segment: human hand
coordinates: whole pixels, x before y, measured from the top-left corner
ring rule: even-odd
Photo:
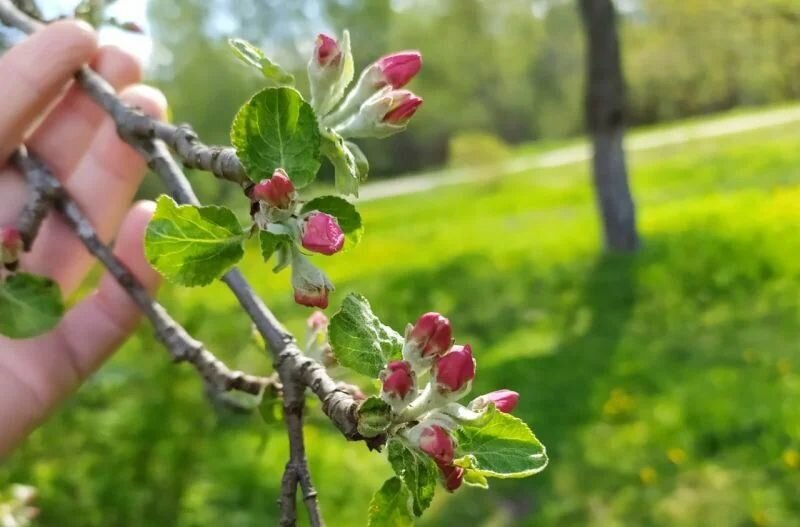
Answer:
[[[69,80],[82,64],[88,63],[118,91],[122,99],[153,116],[162,117],[167,105],[161,92],[136,84],[142,75],[135,58],[114,47],[98,48],[94,31],[85,24],[62,20],[42,29],[0,57],[0,225],[13,225],[26,197],[26,185],[20,174],[8,166],[9,155],[22,143],[47,162],[75,200],[82,206],[105,241],[116,238],[115,253],[147,288],[156,289],[159,276],[150,268],[143,255],[143,232],[153,212],[153,203],[141,202],[128,209],[146,168],[143,160],[118,138],[113,121]],[[75,305],[52,332],[38,338],[16,341],[0,336],[0,459],[7,454],[125,340],[138,322],[139,311],[112,277],[104,276],[96,291]],[[45,220],[31,252],[23,256],[20,267],[27,272],[46,275],[58,281],[66,298],[74,292],[94,263],[75,235],[55,213]]]

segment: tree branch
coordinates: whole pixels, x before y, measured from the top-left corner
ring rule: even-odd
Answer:
[[[42,223],[47,214],[53,206],[58,195],[61,190],[61,186],[57,180],[53,181],[40,171],[34,171],[27,175],[28,198],[18,218],[17,227],[23,242],[24,251],[30,251]],[[12,154],[11,162],[17,165],[26,164],[27,160],[23,151],[19,150]]]
[[[34,193],[49,196],[50,200],[61,213],[90,253],[94,255],[125,290],[152,324],[157,338],[167,349],[176,362],[187,362],[193,365],[204,380],[213,388],[220,391],[236,390],[257,395],[272,381],[267,378],[251,376],[238,371],[232,371],[200,342],[190,336],[187,331],[170,316],[163,307],[152,299],[144,287],[102,241],[86,216],[45,164],[21,147],[12,155],[12,161],[23,173],[32,189],[45,189]]]

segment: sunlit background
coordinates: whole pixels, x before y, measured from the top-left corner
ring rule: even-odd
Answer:
[[[229,125],[238,108],[263,82],[233,56],[225,42],[231,35],[252,40],[301,79],[316,33],[351,31],[357,68],[390,51],[417,47],[424,55],[423,71],[409,87],[426,100],[406,133],[384,141],[362,141],[373,170],[359,207],[367,226],[363,243],[350,253],[314,259],[337,283],[331,313],[348,291],[366,294],[380,316],[398,330],[427,310],[443,311],[452,321],[458,341],[472,343],[478,362],[475,393],[506,387],[522,393],[518,411],[549,449],[550,467],[532,479],[495,482],[490,490],[462,489],[450,496],[442,489],[420,525],[517,526],[785,526],[800,525],[800,122],[800,8],[795,0],[618,0],[628,107],[628,161],[644,247],[633,255],[604,255],[583,134],[584,38],[575,0],[192,0],[158,1],[117,0],[106,14],[144,27],[143,36],[105,27],[102,40],[131,49],[146,65],[147,80],[168,94],[172,120],[191,122],[206,142],[227,144]],[[14,482],[35,486],[41,526],[259,526],[276,524],[278,487],[287,449],[283,428],[209,402],[191,369],[173,365],[144,325],[130,343],[0,468],[0,493]],[[310,409],[307,430],[310,464],[329,526],[364,526],[369,498],[391,472],[385,458],[358,444],[346,444],[317,408]],[[271,367],[228,291],[218,284],[202,289],[163,288],[161,299],[187,327],[236,368],[267,374]],[[300,336],[308,312],[291,302],[287,272],[274,276],[252,247],[242,267],[277,314]],[[225,202],[246,216],[247,204],[235,188],[201,173],[189,174],[206,202]],[[68,13],[76,1],[40,1],[48,18]],[[140,194],[150,198],[163,190],[157,179],[149,177]],[[322,186],[330,182],[330,168],[323,167]]]

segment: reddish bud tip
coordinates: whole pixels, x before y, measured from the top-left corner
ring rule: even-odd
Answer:
[[[322,67],[330,65],[338,65],[342,56],[341,50],[337,41],[333,38],[324,34],[319,34],[315,42],[314,56],[318,65]]]
[[[464,476],[464,468],[449,464],[439,464],[438,466],[442,474],[445,486],[448,491],[452,492],[458,489],[462,484]]]
[[[470,404],[470,408],[477,411],[484,409],[490,402],[493,403],[498,410],[505,413],[510,413],[516,406],[520,397],[518,393],[507,389],[502,389],[481,396],[477,398]]]
[[[328,306],[328,289],[323,289],[318,291],[306,291],[294,290],[294,296],[295,302],[301,305],[309,307],[316,307],[322,309],[326,309]]]
[[[422,431],[419,438],[419,445],[420,450],[428,455],[432,458],[439,464],[447,465],[452,464],[454,456],[454,444],[449,434],[445,429],[438,425],[431,425]]]
[[[380,376],[383,383],[382,391],[389,396],[404,399],[415,387],[415,380],[412,371],[411,365],[408,361],[397,360],[389,363]]]
[[[252,192],[253,198],[267,203],[277,208],[287,209],[295,198],[295,188],[292,182],[287,175],[282,169],[276,169],[271,178],[263,180],[254,187]]]
[[[313,212],[307,218],[303,227],[302,242],[303,247],[311,251],[326,255],[331,255],[341,250],[344,244],[345,238],[344,234],[336,218],[328,214],[320,212]]]
[[[461,346],[453,346],[451,351],[440,357],[438,357],[434,363],[434,376],[440,389],[452,392],[458,392],[474,379],[476,367],[474,359],[469,345]]]
[[[19,256],[23,249],[23,243],[20,231],[14,227],[4,227],[0,229],[0,264],[12,264],[18,261]]]
[[[125,22],[120,25],[120,28],[126,31],[139,34],[143,34],[144,32],[143,28],[135,22]]]
[[[420,348],[422,357],[430,357],[444,354],[450,347],[452,343],[452,330],[449,320],[440,314],[435,312],[430,312],[420,316],[410,333],[410,339]]]
[[[382,85],[389,85],[396,89],[403,87],[420,71],[422,64],[421,54],[417,51],[404,51],[384,56],[377,61],[378,68],[380,69],[382,80]]]
[[[382,120],[387,123],[400,125],[405,123],[410,120],[417,110],[423,104],[423,99],[408,91],[401,91],[394,97],[391,108],[384,116]]]

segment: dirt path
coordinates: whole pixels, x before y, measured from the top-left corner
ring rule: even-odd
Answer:
[[[416,175],[403,176],[390,180],[365,185],[361,190],[359,201],[368,201],[420,192],[444,186],[460,184],[474,179],[487,172],[487,167],[496,177],[537,168],[555,167],[587,161],[590,157],[590,149],[586,143],[578,145],[560,148],[549,151],[515,157],[501,164],[465,169],[447,169]],[[800,106],[796,106],[747,114],[714,118],[697,123],[685,124],[647,132],[635,132],[626,139],[626,150],[631,151],[641,151],[703,139],[735,134],[800,121]]]

